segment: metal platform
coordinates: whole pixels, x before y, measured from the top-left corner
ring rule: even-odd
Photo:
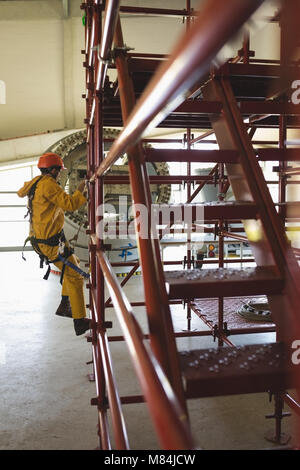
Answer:
[[[167,291],[170,299],[190,299],[210,297],[214,297],[217,292],[221,296],[228,297],[226,296],[250,295],[277,294],[282,291],[283,283],[272,267],[257,267],[255,268],[247,268],[239,269],[223,268],[202,270],[170,271],[165,273]]]
[[[281,343],[267,343],[269,344],[250,345],[237,348],[228,348],[228,347],[204,350],[185,351],[180,353],[180,361],[183,372],[185,392],[188,398],[195,398],[202,397],[249,393],[257,393],[271,390],[276,392],[291,386],[291,381],[287,372],[288,364],[287,356]]]
[[[227,330],[232,333],[237,332],[246,332],[246,330],[258,332],[264,331],[271,332],[275,331],[275,324],[271,322],[261,321],[250,321],[237,314],[237,310],[244,304],[251,300],[255,299],[260,300],[261,296],[248,297],[250,296],[242,296],[238,297],[230,297],[224,298],[223,311],[223,318],[227,325]],[[213,326],[218,323],[219,318],[218,305],[218,298],[206,298],[202,299],[196,299],[189,303],[193,312],[207,324]]]
[[[246,118],[255,113],[265,117],[259,119],[259,125],[253,120],[250,125],[262,127],[279,127],[279,114],[285,113],[287,117],[287,127],[299,128],[299,121],[293,117],[299,113],[297,106],[285,105],[285,112],[283,102],[272,99],[280,89],[280,79],[282,72],[282,67],[274,64],[235,64],[227,63],[216,72],[216,76],[229,77],[232,88],[236,98],[239,103],[242,115]],[[166,117],[157,127],[174,128],[198,128],[211,129],[210,115],[221,112],[223,105],[219,102],[210,102],[203,99],[201,92],[202,85],[210,78],[207,76],[193,88],[192,99],[187,100]],[[132,77],[136,99],[138,99],[164,60],[136,57],[132,55],[128,61],[128,67]],[[105,89],[105,99],[103,107],[104,115],[104,126],[123,126],[120,101],[117,89],[117,82],[113,84],[106,82]],[[290,69],[290,75],[296,79],[299,75],[299,67],[295,66]]]

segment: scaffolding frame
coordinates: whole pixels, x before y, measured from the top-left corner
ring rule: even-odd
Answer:
[[[121,7],[118,0],[106,0],[102,27],[103,3],[99,0],[87,0],[82,5],[86,15],[85,30],[85,43],[86,95],[87,157],[89,188],[89,243],[91,279],[88,285],[90,295],[89,306],[93,322],[92,336],[88,339],[92,344],[94,373],[97,396],[92,402],[98,407],[100,449],[111,449],[106,409],[111,411],[116,449],[129,449],[129,444],[121,404],[146,401],[162,448],[169,449],[193,449],[195,445],[189,426],[186,402],[175,339],[180,335],[173,332],[170,304],[182,301],[168,298],[158,240],[152,239],[150,231],[147,239],[139,238],[140,261],[134,264],[128,275],[120,285],[113,271],[114,263],[110,264],[105,253],[107,248],[102,237],[96,236],[96,228],[101,218],[95,210],[104,202],[103,187],[106,182],[130,183],[134,201],[151,209],[150,182],[175,184],[184,180],[187,185],[187,203],[191,203],[193,199],[208,182],[219,185],[220,202],[230,185],[224,171],[240,158],[241,150],[226,148],[212,153],[192,150],[192,145],[215,132],[210,130],[195,139],[189,126],[184,141],[184,155],[172,150],[173,157],[187,162],[187,175],[148,178],[145,161],[159,161],[157,156],[168,161],[167,153],[150,150],[145,152],[141,146],[143,132],[151,125],[166,118],[175,108],[187,113],[193,112],[194,103],[185,99],[188,88],[195,93],[208,74],[211,60],[237,29],[242,26],[262,2],[245,0],[242,7],[234,0],[230,2],[237,13],[234,19],[228,12],[233,11],[226,2],[219,3],[216,10],[216,0],[209,0],[199,16],[193,11],[188,0],[184,10],[174,10]],[[262,104],[243,102],[240,107],[240,112],[258,115],[249,126],[249,140],[263,118],[275,114],[280,116],[280,133],[279,150],[267,149],[258,151],[259,158],[279,161],[279,214],[281,225],[273,204],[268,198],[266,183],[257,170],[252,156],[243,165],[252,164],[252,170],[259,182],[259,194],[264,215],[267,235],[267,252],[258,247],[255,258],[257,263],[275,265],[276,274],[290,283],[277,304],[289,314],[284,323],[276,316],[276,332],[279,340],[287,344],[291,338],[286,333],[285,322],[293,323],[295,335],[299,332],[299,294],[297,284],[299,269],[294,256],[285,243],[282,226],[286,216],[286,202],[285,198],[288,173],[287,162],[300,159],[296,152],[286,148],[287,115],[296,113],[294,106],[267,102]],[[161,65],[136,106],[133,84],[128,67],[128,52],[124,43],[119,12],[186,16],[187,30],[173,54]],[[104,158],[102,129],[104,124],[103,101],[106,73],[114,40],[114,60],[118,73],[119,92],[124,129],[113,143],[108,155]],[[119,397],[113,371],[108,341],[124,340],[129,348],[144,395],[136,397]],[[221,111],[231,92],[226,76],[227,67],[238,67],[241,60],[248,69],[254,61],[248,37],[245,36],[242,48],[231,62],[223,67],[221,73],[215,70],[211,72],[213,77],[221,76],[222,89],[205,91],[208,97],[202,104],[202,112],[212,117]],[[129,303],[122,288],[141,264],[145,288],[145,303]],[[224,267],[224,238],[230,236],[234,239],[240,236],[227,230],[226,221],[237,218],[229,208],[226,219],[216,210],[208,221],[217,223],[215,232],[219,240],[219,268]],[[185,332],[185,336],[213,334],[221,347],[225,343],[234,346],[228,339],[229,331],[224,327],[223,306],[224,295],[219,295],[219,325],[213,327],[211,332]],[[280,443],[282,406],[283,399],[299,414],[299,404],[279,387],[276,391],[277,407],[275,441]],[[107,337],[107,330],[111,325],[105,318],[105,309],[112,306],[111,298],[123,331],[123,337]],[[106,175],[112,164],[127,151],[129,163],[129,179]],[[191,163],[197,151],[196,161],[218,162],[207,179],[191,175]],[[142,333],[131,307],[145,304],[149,323],[149,335]],[[242,130],[238,125],[239,114],[226,104],[235,121],[238,137],[242,140]],[[189,245],[185,262],[189,271],[192,267],[193,261]],[[183,296],[187,303],[187,318],[190,327],[191,301]],[[104,292],[105,281],[112,297],[105,301]],[[274,301],[280,296],[274,294],[271,300],[273,311],[279,311]],[[177,60],[183,63],[181,73],[175,73]],[[299,375],[293,373],[295,386],[299,392]],[[161,85],[171,73],[172,79],[166,87]],[[144,339],[150,339],[151,350],[145,348]],[[199,183],[198,188],[192,193],[192,182]],[[199,54],[199,44],[205,37],[205,43]],[[272,215],[272,228],[265,220]],[[218,134],[219,143],[227,137]],[[212,28],[208,18],[215,18]],[[215,97],[224,93],[222,100]],[[165,422],[170,424],[166,433]]]

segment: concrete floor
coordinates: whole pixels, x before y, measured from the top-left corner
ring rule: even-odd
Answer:
[[[1,373],[0,394],[1,398],[0,450],[69,450],[94,449],[98,447],[97,428],[97,410],[90,405],[90,399],[96,395],[95,384],[87,379],[92,370],[91,366],[86,364],[92,358],[90,345],[83,336],[75,337],[71,320],[57,317],[54,313],[60,301],[60,286],[58,276],[51,274],[47,282],[42,279],[43,271],[39,269],[39,260],[35,254],[27,252],[27,262],[22,261],[21,253],[0,253],[1,268],[0,272],[1,288],[0,310],[1,314],[0,343],[0,369]],[[265,419],[265,415],[273,413],[273,404],[268,403],[268,394],[256,394],[192,400],[188,402],[192,429],[199,447],[207,450],[230,449],[260,449],[273,448],[264,438],[264,434],[275,427],[273,421]],[[131,449],[142,449],[147,450],[159,448],[145,404],[123,406]],[[121,396],[141,393],[123,342],[113,342],[111,348],[114,371]],[[185,338],[177,340],[179,349],[210,347],[214,344],[210,338]],[[136,276],[128,284],[126,291],[129,299],[142,299],[143,293],[140,277]],[[235,337],[236,344],[264,342],[274,340],[273,333]],[[180,305],[173,309],[174,320],[177,330],[186,329],[186,321]],[[294,416],[283,420],[283,430],[287,433],[293,433]],[[111,308],[107,313],[107,320],[113,319],[113,330],[108,334],[119,334],[120,330]],[[146,320],[143,308],[135,308],[135,313],[146,333]],[[193,316],[192,328],[206,328],[198,318]]]

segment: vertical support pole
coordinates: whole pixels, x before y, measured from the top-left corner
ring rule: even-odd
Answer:
[[[88,211],[89,215],[89,229],[86,233],[95,233],[96,227],[96,216],[95,193],[95,182],[89,183],[89,207]],[[89,178],[89,174],[93,174],[93,170],[95,167],[95,157],[94,148],[95,150],[94,141],[94,125],[88,125],[89,129],[89,140],[87,143],[87,153],[88,159],[87,172]],[[93,255],[93,249],[90,241],[89,243],[90,262],[91,276],[91,288],[96,289],[96,259]],[[91,289],[90,290],[90,305],[93,304],[92,295]]]
[[[192,260],[191,255],[192,250],[191,249],[191,232],[190,227],[188,227],[187,234],[187,269],[191,269]],[[190,142],[191,138],[191,131],[188,127],[187,132],[187,133],[184,140],[186,142],[186,146],[187,150],[190,150],[191,148]],[[191,182],[187,180],[187,199],[189,200],[191,197]],[[191,162],[187,162],[187,175],[191,177]]]
[[[188,269],[191,269],[191,240],[190,227],[188,227],[187,242],[187,265]],[[186,0],[186,9],[188,13],[186,20],[186,30],[190,29],[191,18],[190,16],[191,4],[190,0]],[[187,302],[187,329],[190,330],[191,328],[191,311],[190,302]],[[187,149],[190,150],[191,146],[190,142],[191,140],[191,130],[189,127],[187,130],[187,136],[186,140],[187,144]],[[191,200],[191,183],[189,180],[187,183],[187,200]],[[187,175],[190,176],[191,174],[191,162],[187,162]]]
[[[224,317],[224,298],[222,297],[218,297],[218,346],[224,346],[223,337],[224,331],[223,333]]]
[[[190,26],[191,20],[190,14],[191,12],[191,0],[186,0],[186,9],[188,14],[186,19],[187,23],[186,31],[187,30],[188,30]]]
[[[247,32],[244,36],[243,43],[243,62],[244,64],[248,64],[249,63],[250,53],[250,38],[248,33]]]
[[[95,250],[93,253],[93,258],[95,258],[96,270],[96,306],[98,314],[97,320],[98,322],[98,327],[102,332],[105,331],[105,302],[104,279],[102,271],[98,262],[97,262]],[[102,94],[100,93],[96,97],[95,120],[95,162],[96,166],[99,165],[103,157],[102,132]],[[100,331],[97,335],[97,344],[98,360],[100,368],[99,392],[100,394],[98,402],[101,409],[105,406],[104,399],[105,401],[105,377],[102,363],[101,346],[98,335]],[[95,182],[95,204],[96,210],[100,205],[104,203],[103,178],[97,178]],[[102,236],[102,240],[97,238],[97,249],[99,249],[103,242],[103,233]],[[96,222],[96,227],[101,218],[97,215],[95,216]]]
[[[95,88],[97,68],[98,64],[97,59],[97,54],[93,53],[91,50],[95,43],[99,44],[101,39],[101,9],[97,8],[97,5],[89,5],[86,9],[86,60],[85,58],[87,92],[86,109],[87,139],[87,176],[89,180],[94,173],[96,168],[100,163],[102,143],[101,100],[95,96]],[[93,362],[97,394],[99,435],[100,445],[100,449],[105,450],[110,449],[110,444],[107,432],[107,405],[105,401],[105,380],[100,348],[96,330],[93,329],[92,338]],[[104,323],[104,313],[103,302],[104,292],[103,281],[101,284],[101,276],[103,277],[96,258],[95,248],[89,241],[89,255],[91,278],[91,283],[89,286],[89,305],[93,322],[99,325]],[[96,210],[101,200],[101,187],[102,181],[97,180],[89,183],[89,200],[88,205],[89,227],[88,233],[95,233],[97,224],[96,214]],[[89,118],[91,110],[91,106],[95,98],[97,105],[94,123],[90,122]],[[93,29],[93,36],[91,33]]]
[[[187,268],[191,270],[191,235],[190,230],[188,227],[187,240]],[[187,14],[186,25],[186,31],[188,31],[190,27],[190,23],[191,19],[190,14],[191,6],[191,2],[190,0],[186,0],[186,8],[188,15]],[[190,142],[192,137],[191,136],[191,129],[187,127],[186,142],[187,150],[191,150],[191,146]],[[187,199],[189,200],[191,197],[191,181],[187,181]],[[187,163],[187,175],[191,177],[191,163],[189,160]],[[188,303],[188,309],[190,308]]]
[[[285,445],[290,441],[291,436],[286,434],[282,432],[282,419],[287,416],[290,416],[290,413],[283,413],[284,403],[282,393],[278,392],[274,394],[274,404],[275,408],[274,415],[267,415],[266,418],[275,418],[275,434],[273,430],[267,432],[265,435],[265,439],[278,445]]]
[[[188,227],[187,235],[186,254],[186,263],[187,269],[191,269],[191,236],[190,227]],[[186,142],[186,147],[189,151],[191,147],[190,140],[191,142],[191,132],[190,128],[187,128],[187,134],[184,135],[184,148]],[[190,10],[191,6],[190,4],[190,0],[186,0],[186,8],[187,12],[186,23],[186,32],[190,27]],[[187,315],[188,329],[190,329],[191,314],[191,310],[189,302],[187,304]],[[188,179],[187,184],[187,199],[189,200],[191,197],[191,183]],[[191,176],[191,163],[189,160],[187,163],[187,176]]]
[[[286,202],[286,175],[284,171],[287,167],[287,161],[279,161],[279,172],[278,195],[278,202],[282,204]],[[282,115],[279,118],[279,147],[282,151],[283,155],[286,148],[287,129],[286,128],[286,116]],[[286,207],[279,205],[279,214],[281,218],[284,229],[285,227],[286,211]]]
[[[218,343],[219,346],[223,346],[223,342],[222,338],[223,334],[224,316],[224,298],[219,296],[218,301],[218,330],[219,334]],[[218,236],[219,260],[219,268],[223,268],[224,266],[224,238],[222,234],[223,230],[223,221],[219,220]]]
[[[275,436],[276,442],[280,443],[281,435],[282,424],[283,412],[283,401],[280,395],[281,394],[275,394],[274,398],[275,404]]]
[[[94,92],[95,106],[95,167],[99,166],[103,159],[103,124],[102,101],[102,90],[96,91]],[[97,309],[100,315],[97,321],[101,324],[101,328],[104,328],[105,320],[104,291],[104,278],[98,262],[96,262],[96,281],[97,291],[96,295],[97,303]],[[97,212],[98,207],[104,204],[104,187],[103,178],[97,178],[95,182],[95,208]],[[96,43],[100,44],[101,38],[101,29],[102,17],[101,10],[96,12],[95,19],[95,33]],[[97,69],[98,71],[99,63],[98,54],[95,54],[95,79],[94,83],[96,83]],[[104,237],[104,233],[102,233],[100,238],[97,239],[97,249],[101,249],[102,247]],[[94,233],[96,233],[96,228],[100,220],[100,216],[95,214],[95,219],[96,225]]]
[[[218,220],[218,248],[219,264],[219,268],[224,268],[224,235],[223,237],[224,224],[223,220]],[[223,346],[224,343],[222,338],[223,336],[224,314],[224,298],[219,296],[218,301],[218,333],[219,331],[218,344],[219,346]],[[218,169],[218,176],[219,180],[218,185],[219,192],[218,193],[218,200],[223,202],[224,198],[223,190],[224,172],[224,164],[219,162]]]
[[[191,269],[191,255],[192,251],[191,246],[192,248],[191,237],[191,230],[190,225],[188,225],[187,232],[187,269]],[[187,302],[187,329],[190,330],[191,328],[191,309],[190,302]],[[187,150],[191,150],[191,146],[190,142],[192,138],[191,133],[191,129],[187,127],[186,142],[186,146]],[[187,183],[187,199],[190,200],[191,196],[191,183],[189,180]],[[191,162],[187,162],[187,175],[190,176],[191,174]],[[190,22],[190,18],[188,15],[187,20],[187,30]],[[189,3],[191,2],[187,1],[187,9],[189,12]]]
[[[218,166],[218,180],[219,178],[218,187],[218,199],[219,201],[223,201],[225,197],[224,190],[224,165],[223,163],[219,163]]]
[[[287,29],[287,23],[281,18],[280,25],[280,64],[282,68],[288,64],[288,57],[286,57],[286,53]],[[279,161],[279,168],[278,203],[286,203],[286,176],[283,171],[287,168],[287,162],[283,161]],[[283,115],[279,115],[279,146],[283,154],[286,147],[287,131],[287,118]],[[285,227],[286,209],[284,206],[279,206],[279,214],[281,218],[283,223],[283,227]],[[283,98],[287,101],[285,95]]]

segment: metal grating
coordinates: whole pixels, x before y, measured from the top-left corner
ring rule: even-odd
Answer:
[[[224,321],[226,322],[229,329],[240,328],[248,329],[254,326],[258,328],[271,327],[275,332],[275,324],[270,322],[258,321],[249,321],[237,314],[238,307],[254,299],[265,301],[267,297],[256,296],[252,297],[244,296],[238,297],[224,298]],[[218,323],[219,314],[218,309],[218,298],[209,298],[205,299],[197,299],[190,303],[190,305],[194,313],[200,318],[204,318],[206,323],[211,323],[212,326]]]

